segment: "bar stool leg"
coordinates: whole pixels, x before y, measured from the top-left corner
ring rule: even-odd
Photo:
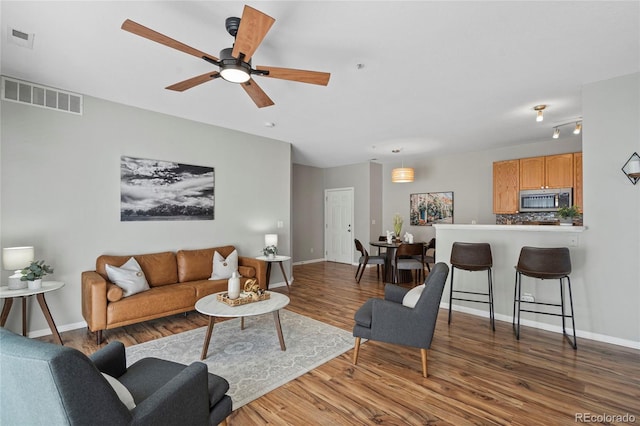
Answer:
[[[516,275],[516,282],[514,298],[514,329],[517,341],[519,340],[520,328],[520,324],[521,292],[521,273],[517,272]],[[516,312],[517,314],[517,324],[516,321]]]
[[[454,266],[451,267],[450,286],[449,309],[448,316],[448,324],[450,324],[451,320],[452,310],[453,290],[453,279],[455,268]]]
[[[493,332],[494,330],[495,332],[495,315],[493,299],[492,273],[492,271],[490,267],[488,270],[488,280],[489,298],[490,316],[490,320]]]
[[[573,306],[572,293],[571,288],[571,284],[569,276],[566,277],[567,280],[568,288],[570,303],[571,314],[573,333],[573,342],[570,341],[574,350],[577,350],[577,343],[575,327],[575,320]],[[568,335],[566,339],[569,339]]]

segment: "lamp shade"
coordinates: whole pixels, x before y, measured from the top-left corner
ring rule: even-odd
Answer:
[[[34,259],[34,247],[28,246],[24,247],[17,247],[3,248],[2,253],[3,269],[8,270],[21,270],[27,267]]]
[[[276,234],[265,234],[265,246],[277,246],[278,242],[278,235]]]
[[[414,168],[406,168],[402,167],[400,168],[396,168],[392,170],[392,183],[405,183],[414,181]]]

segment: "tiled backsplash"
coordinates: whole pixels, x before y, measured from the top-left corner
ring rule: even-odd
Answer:
[[[506,214],[496,214],[496,224],[504,225],[513,224],[538,224],[542,222],[546,224],[551,224],[551,222],[559,222],[560,219],[555,212],[526,212],[528,213]],[[574,225],[583,226],[583,219],[582,215],[580,215],[574,219]]]

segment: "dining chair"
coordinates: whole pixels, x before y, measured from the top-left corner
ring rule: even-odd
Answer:
[[[380,235],[378,239],[379,242],[385,242],[387,241],[387,237],[384,235]],[[382,250],[381,247],[378,247],[378,255],[384,255],[386,254],[386,250]]]
[[[382,273],[384,278],[384,272],[385,256],[370,256],[368,252],[361,243],[358,239],[354,239],[356,250],[360,251],[361,255],[358,262],[358,266],[355,277],[358,283],[359,283],[366,268],[367,264],[376,264],[377,277],[379,278],[380,274],[380,266],[382,266]]]
[[[396,283],[400,282],[399,277],[400,270],[405,270],[416,271],[413,281],[417,284],[420,281],[424,267],[424,243],[402,243],[395,249],[395,255],[392,261],[392,265],[394,268],[394,282]]]

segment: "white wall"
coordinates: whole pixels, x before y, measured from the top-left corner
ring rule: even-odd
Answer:
[[[287,143],[250,135],[125,106],[89,97],[84,97],[84,115],[80,116],[2,101],[1,122],[1,202],[0,243],[2,247],[34,245],[37,259],[44,259],[56,269],[52,279],[65,281],[66,287],[47,296],[52,315],[62,331],[82,324],[80,281],[81,271],[94,269],[96,257],[103,253],[130,254],[234,244],[241,255],[256,256],[264,245],[264,233],[279,233],[279,249],[290,254],[291,145]],[[215,167],[215,221],[120,222],[120,159],[122,155]],[[31,301],[28,329],[47,332],[48,328],[36,303]],[[13,307],[7,327],[20,331],[20,307]],[[272,282],[280,282],[279,272],[274,270]],[[284,222],[284,228],[276,229],[277,220]],[[10,273],[2,271],[3,282]]]

